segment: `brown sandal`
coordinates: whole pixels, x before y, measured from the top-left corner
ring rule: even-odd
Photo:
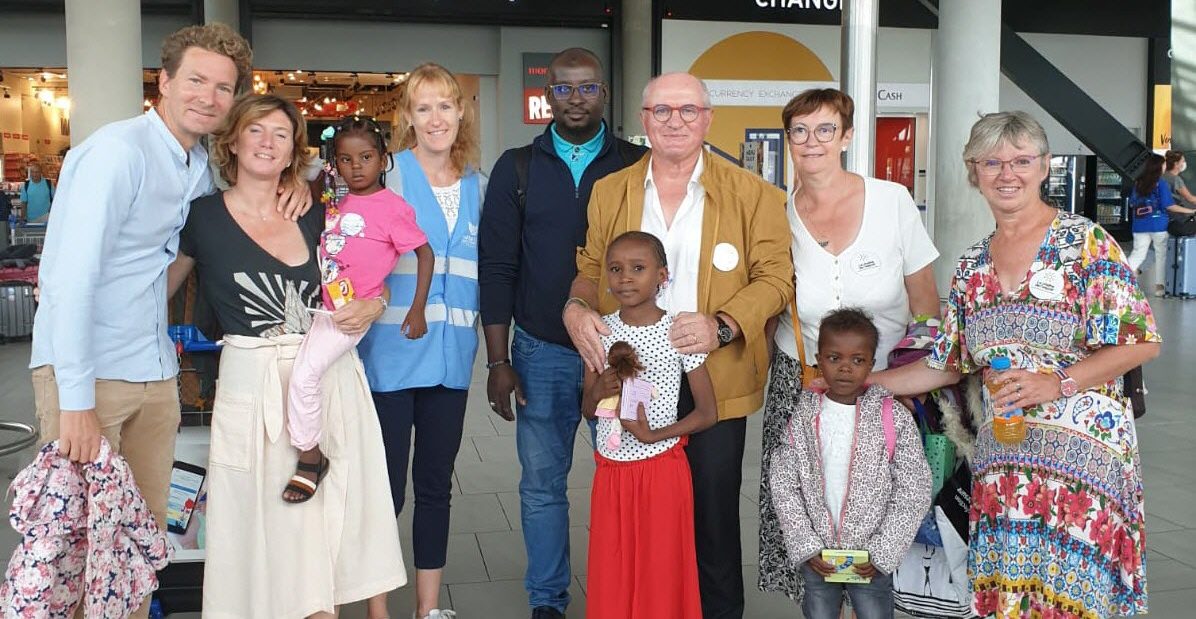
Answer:
[[[323,479],[326,475],[330,466],[330,460],[325,456],[321,456],[321,462],[317,464],[298,461],[295,470],[317,474],[314,482],[298,474],[293,475],[284,489],[283,500],[289,503],[296,504],[306,502],[313,497]],[[299,499],[288,499],[285,494],[289,491],[301,495]]]

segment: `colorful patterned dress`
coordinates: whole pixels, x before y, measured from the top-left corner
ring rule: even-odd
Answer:
[[[1130,403],[1119,379],[1025,411],[1028,436],[1019,446],[1006,446],[994,440],[991,422],[993,407],[985,392],[985,420],[978,432],[974,461],[968,572],[974,594],[973,609],[978,615],[1006,618],[1098,618],[1147,612],[1144,507],[1136,433]],[[943,328],[928,365],[968,373],[983,370],[995,355],[1008,355],[1016,367],[1047,372],[1077,363],[1102,346],[1161,341],[1151,311],[1120,248],[1101,227],[1080,216],[1061,212],[1051,225],[1030,271],[1015,292],[1003,294],[989,252],[990,236],[963,253],[952,282]]]

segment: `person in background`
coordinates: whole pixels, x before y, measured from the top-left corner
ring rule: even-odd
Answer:
[[[593,371],[605,366],[601,336],[611,333],[601,316],[615,311],[620,300],[600,282],[607,269],[606,247],[623,232],[637,229],[658,236],[665,246],[671,277],[657,300],[662,309],[677,315],[669,332],[674,347],[682,354],[709,353],[707,361],[718,401],[719,423],[690,437],[686,450],[693,478],[696,548],[704,619],[739,619],[744,611],[739,501],[748,416],[762,407],[769,362],[764,323],[782,311],[793,299],[793,264],[789,254],[790,237],[784,214],[784,193],[753,174],[705,150],[704,143],[713,119],[709,93],[703,81],[686,73],[667,73],[652,80],[643,90],[641,118],[652,145],[651,156],[598,182],[591,198],[586,244],[577,254],[578,273],[563,313],[564,322],[585,364]],[[688,385],[683,383],[678,412],[685,415],[695,408]]]
[[[553,123],[528,146],[506,151],[495,164],[486,197],[479,238],[482,319],[487,345],[487,392],[490,409],[507,421],[516,421],[517,449],[521,467],[520,498],[522,530],[537,532],[524,538],[527,561],[525,584],[535,619],[551,619],[562,616],[570,602],[569,509],[566,487],[580,415],[583,364],[560,318],[576,271],[575,256],[586,235],[586,210],[595,181],[638,161],[647,150],[616,137],[602,119],[609,93],[600,61],[592,51],[573,47],[558,53],[549,64],[545,95],[553,111]],[[514,340],[509,341],[512,319],[515,327]]]
[[[1133,247],[1128,259],[1131,268],[1138,272],[1152,244],[1155,252],[1154,264],[1155,296],[1160,297],[1165,294],[1164,277],[1168,237],[1167,228],[1171,214],[1192,215],[1196,210],[1180,206],[1174,202],[1169,183],[1162,179],[1165,157],[1151,153],[1142,171],[1135,180],[1129,199],[1129,206],[1132,217]]]
[[[1173,198],[1182,206],[1189,208],[1196,209],[1196,196],[1187,187],[1181,175],[1186,169],[1186,159],[1182,150],[1167,150],[1164,156],[1165,162],[1165,170],[1162,176],[1163,180],[1167,182],[1171,190]]]
[[[1147,610],[1146,537],[1142,477],[1133,412],[1121,376],[1160,354],[1161,342],[1152,311],[1117,243],[1100,225],[1042,201],[1039,190],[1049,171],[1049,147],[1043,127],[1026,112],[1001,112],[984,115],[973,127],[963,153],[970,183],[982,193],[996,222],[996,230],[963,253],[951,281],[942,327],[928,361],[873,374],[872,381],[900,395],[923,393],[958,381],[961,374],[982,373],[995,392],[983,388],[983,412],[974,447],[968,564],[973,612],[982,617],[1081,617],[1098,619],[1143,613]],[[997,442],[993,419],[1022,410],[1027,438],[1013,444]],[[1013,368],[995,375],[989,365],[999,356],[1011,360]]]
[[[54,195],[54,185],[48,178],[43,177],[43,169],[40,163],[34,162],[28,166],[28,179],[21,184],[20,198],[24,206],[25,220],[29,223],[43,223],[47,221]]]
[[[425,309],[427,334],[416,340],[403,327],[409,310],[418,305],[420,267],[423,261],[410,254],[403,255],[385,282],[391,293],[389,306],[358,345],[383,433],[394,515],[404,508],[409,464],[414,497],[413,545],[416,580],[416,619],[438,619],[454,616],[454,611],[439,608],[442,577],[447,557],[453,469],[462,438],[468,392],[478,343],[476,325],[478,310],[478,233],[483,179],[478,170],[479,138],[475,112],[452,73],[440,65],[429,63],[416,67],[403,85],[393,164],[382,174],[386,188],[402,197],[414,209],[416,222],[427,238],[435,263]]]

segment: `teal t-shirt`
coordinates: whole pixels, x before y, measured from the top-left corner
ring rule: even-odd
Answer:
[[[32,222],[40,219],[47,215],[50,209],[51,201],[51,188],[49,179],[44,178],[39,182],[27,181],[27,187],[23,182],[20,196],[25,208],[26,221]]]
[[[551,132],[556,153],[568,166],[575,182],[575,189],[579,186],[581,177],[588,166],[597,156],[600,151],[604,140],[605,128],[605,123],[603,123],[594,137],[583,144],[577,145],[567,141],[559,135],[554,123],[551,128]]]

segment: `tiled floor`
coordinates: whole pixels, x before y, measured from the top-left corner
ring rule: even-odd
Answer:
[[[1148,530],[1148,564],[1151,616],[1161,619],[1186,619],[1196,616],[1196,474],[1196,422],[1191,418],[1196,394],[1196,348],[1196,314],[1196,301],[1156,300],[1154,306],[1167,343],[1162,357],[1147,367],[1149,414],[1138,424],[1147,491]],[[525,562],[516,488],[519,474],[512,426],[487,410],[484,398],[484,370],[477,370],[465,426],[465,436],[457,461],[454,505],[442,605],[455,608],[463,619],[512,619],[528,617],[522,579]],[[755,591],[756,521],[760,420],[757,415],[748,423],[748,443],[741,506],[748,617],[800,617],[798,609],[780,596]],[[594,467],[587,432],[579,431],[574,452],[575,467],[569,479],[572,528],[573,602],[568,616],[583,618],[585,605],[586,529],[589,505],[588,490]],[[32,396],[27,373],[28,343],[0,346],[0,393],[5,393],[5,418],[32,422]],[[413,607],[413,590],[409,586],[391,595],[391,610],[396,619],[409,617]],[[0,459],[0,474],[10,475],[30,460],[30,453]],[[399,518],[407,564],[411,566],[409,509]],[[0,531],[0,551],[6,552],[16,543],[15,533],[5,526]],[[345,609],[342,616],[353,619],[364,617],[364,607],[355,605]]]

